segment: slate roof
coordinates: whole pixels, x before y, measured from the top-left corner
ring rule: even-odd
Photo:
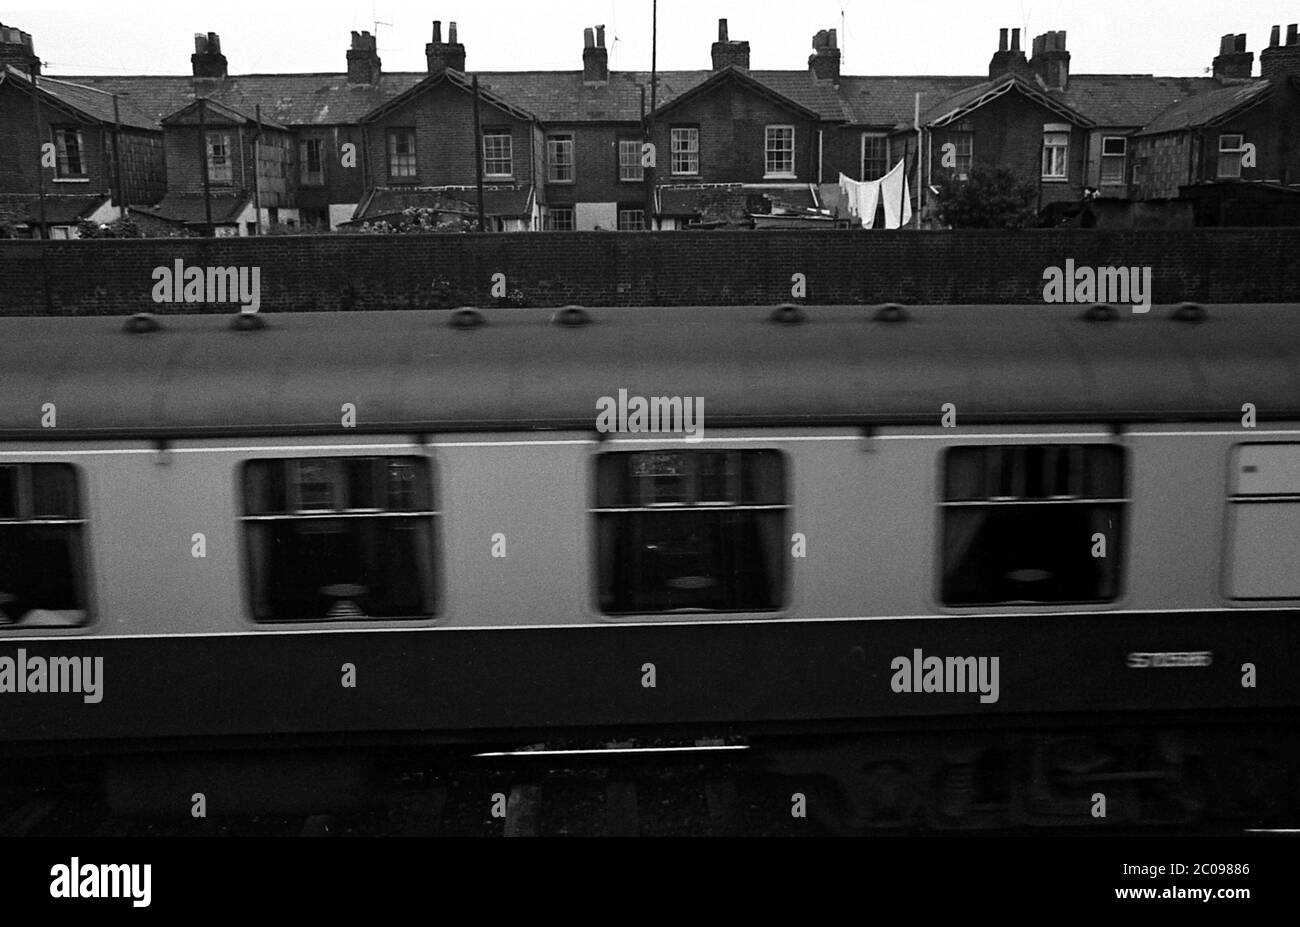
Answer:
[[[1186,128],[1203,126],[1223,117],[1261,102],[1268,96],[1272,89],[1270,82],[1259,80],[1215,89],[1179,102],[1169,107],[1143,128],[1137,135],[1152,135],[1182,130]]]
[[[190,76],[96,76],[41,79],[42,86],[58,86],[60,97],[99,116],[111,112],[111,98],[93,90],[120,93],[125,124],[156,128],[165,117],[194,102],[196,82],[205,97],[246,114],[261,104],[263,119],[289,126],[352,124],[430,77],[426,72],[386,72],[377,85],[349,85],[344,73],[267,74],[239,75],[220,80],[196,80]],[[886,128],[911,124],[914,94],[921,91],[923,112],[945,112],[953,107],[951,101],[992,83],[985,76],[843,76],[838,86],[814,79],[808,70],[753,70],[748,76],[826,120]],[[580,71],[477,72],[482,89],[547,123],[640,122],[642,87],[650,108],[649,71],[611,71],[606,85],[587,86]],[[1137,128],[1147,125],[1171,107],[1214,92],[1229,96],[1264,81],[1227,85],[1214,78],[1163,77],[1146,74],[1088,75],[1071,75],[1067,91],[1040,91],[1098,126]],[[659,71],[656,104],[662,107],[714,76],[716,71]]]
[[[133,211],[173,221],[191,224],[207,224],[206,211],[203,193],[168,193],[160,203],[152,207],[132,207]],[[240,215],[251,201],[251,195],[212,194],[211,199],[213,224],[229,224],[237,222]]]
[[[237,124],[251,124],[258,118],[256,109],[247,112],[214,100],[205,99],[205,120],[220,117]],[[198,101],[194,101],[164,118],[163,124],[175,124],[196,125],[198,121]],[[286,127],[268,118],[263,113],[260,124],[265,127],[287,131]]]
[[[80,84],[56,78],[38,76],[38,90],[42,95],[76,111],[93,121],[114,125],[114,107],[111,92],[105,92]],[[129,128],[158,129],[157,121],[141,110],[129,99],[119,97],[118,114],[122,125]],[[10,66],[4,66],[0,71],[0,81],[9,80],[22,88],[25,94],[30,90],[30,76]]]
[[[89,194],[69,195],[47,194],[45,198],[46,225],[71,224],[90,215],[102,206],[110,198],[104,194]],[[0,212],[16,215],[26,224],[39,224],[40,211],[39,198],[36,194],[0,194]]]

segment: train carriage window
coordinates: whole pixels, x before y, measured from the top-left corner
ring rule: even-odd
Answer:
[[[76,470],[69,464],[20,464],[0,466],[0,626],[74,625],[86,619],[87,588],[84,543],[85,520],[81,515]]]
[[[952,448],[946,456],[942,510],[942,602],[953,607],[1014,603],[1080,603],[1110,601],[1118,596],[1121,530],[1124,506],[1122,449],[1106,445],[1026,445]],[[1094,557],[1095,535],[1105,535],[1106,557]]]
[[[1232,464],[1225,561],[1227,596],[1236,599],[1300,599],[1300,570],[1295,569],[1296,555],[1300,548],[1300,444],[1248,444],[1235,447]]]
[[[414,457],[346,457],[249,461],[244,468],[245,527],[253,612],[257,621],[304,621],[308,620],[427,617],[435,613],[434,565],[434,505],[428,460]]]
[[[686,612],[751,612],[779,610],[784,597],[786,521],[788,510],[784,460],[778,451],[693,451],[610,452],[597,458],[596,506],[599,606],[605,614],[644,614]]]

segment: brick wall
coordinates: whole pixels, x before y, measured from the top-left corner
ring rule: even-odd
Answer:
[[[522,289],[532,305],[656,305],[773,304],[789,299],[792,273],[806,275],[809,303],[1042,303],[1043,269],[1073,259],[1077,266],[1152,266],[1153,302],[1280,302],[1300,299],[1294,279],[1283,271],[1300,251],[1300,228],[1174,231],[1064,231],[901,233],[880,232],[544,233],[521,235],[347,236],[51,242],[0,241],[0,314],[122,314],[139,311],[172,312],[181,308],[151,302],[152,270],[180,259],[188,266],[260,266],[263,312],[435,307],[432,280],[447,278],[458,302],[488,305],[492,274],[505,273],[509,289]]]

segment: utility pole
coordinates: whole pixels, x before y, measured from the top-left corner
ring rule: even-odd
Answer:
[[[115,92],[112,96],[114,116],[114,133],[112,141],[112,146],[114,162],[114,179],[119,209],[119,220],[125,220],[127,213],[124,193],[122,183],[120,145],[119,140],[121,132],[121,127],[118,96]]]
[[[652,11],[652,63],[650,97],[650,112],[645,121],[646,142],[654,144],[654,113],[657,107],[657,0],[653,0]],[[658,152],[656,151],[653,164],[645,168],[647,188],[647,200],[646,225],[648,230],[655,230],[655,180],[657,172],[657,164]]]
[[[198,146],[202,173],[205,213],[205,237],[214,237],[214,230],[212,216],[210,181],[206,132],[206,98],[199,97],[198,106]]]
[[[34,139],[37,151],[36,170],[38,188],[39,210],[39,219],[40,225],[37,231],[37,238],[48,237],[46,226],[47,221],[43,168],[43,146],[41,140],[40,117],[40,105],[38,95],[38,85],[37,78],[38,68],[37,64],[32,64],[29,69],[33,107],[33,119]]]
[[[483,145],[482,133],[480,121],[480,91],[478,74],[472,78],[473,98],[473,111],[475,148],[478,232],[485,232],[485,223]]]

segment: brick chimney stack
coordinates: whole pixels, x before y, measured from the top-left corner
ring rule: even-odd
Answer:
[[[1030,62],[1030,66],[1034,74],[1046,89],[1062,91],[1068,89],[1070,53],[1066,50],[1066,31],[1050,31],[1035,38],[1033,44],[1033,56]]]
[[[732,66],[745,70],[750,68],[750,44],[746,41],[734,41],[729,39],[728,32],[728,20],[719,18],[718,39],[712,46],[712,63],[714,71],[719,71],[727,67]]]
[[[817,80],[827,80],[838,85],[840,78],[841,52],[838,46],[837,29],[819,31],[812,39],[813,54],[808,61],[811,72]]]
[[[0,67],[11,65],[26,73],[34,72],[40,75],[40,59],[35,55],[31,35],[19,29],[0,24]]]
[[[351,31],[351,46],[347,53],[347,82],[351,85],[374,85],[379,83],[381,78],[381,61],[377,54],[376,38],[367,31]]]
[[[426,45],[426,57],[429,74],[438,74],[448,69],[464,71],[466,54],[464,45],[457,41],[457,27],[455,21],[449,24],[448,42],[444,43],[442,39],[441,21],[434,21],[432,42]]]
[[[195,51],[191,58],[193,78],[222,79],[227,78],[227,58],[221,53],[219,34],[210,32],[205,35],[196,33],[194,37]]]
[[[1032,73],[1020,44],[1020,32],[1018,28],[1011,30],[1002,27],[999,31],[999,47],[990,60],[988,72],[990,79],[995,79],[1010,73],[1015,73],[1028,78]],[[1009,30],[1011,34],[1010,44],[1008,40]]]
[[[1228,34],[1221,37],[1220,54],[1213,59],[1213,76],[1217,79],[1247,79],[1251,77],[1254,61],[1254,53],[1246,51],[1246,34]]]
[[[584,30],[583,71],[584,84],[592,86],[607,84],[609,75],[608,62],[608,51],[605,45],[605,27],[602,25]]]
[[[1287,28],[1285,45],[1280,42],[1280,26],[1274,25],[1271,31],[1269,47],[1260,53],[1260,68],[1262,77],[1271,81],[1281,81],[1288,77],[1300,78],[1300,39],[1297,35],[1297,24],[1290,24]]]

